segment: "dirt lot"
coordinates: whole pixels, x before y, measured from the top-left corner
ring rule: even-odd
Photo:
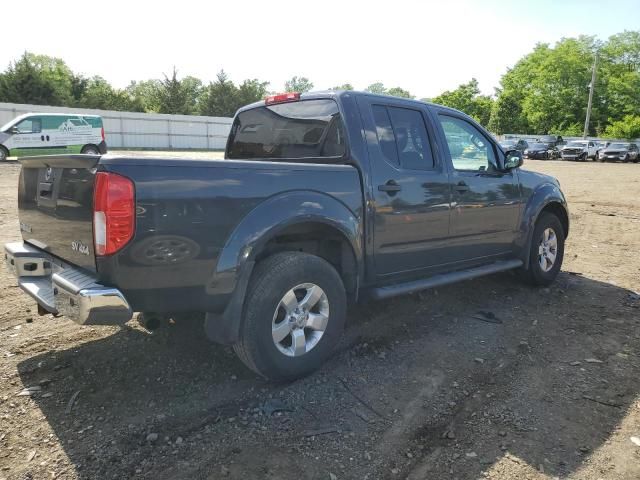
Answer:
[[[558,176],[570,202],[572,224],[563,271],[550,290],[523,287],[512,274],[503,274],[352,309],[346,334],[334,357],[320,372],[288,385],[269,384],[245,369],[228,348],[212,345],[202,338],[200,324],[171,325],[150,334],[133,321],[121,328],[78,326],[63,318],[38,317],[34,303],[15,286],[15,281],[4,270],[0,275],[0,479],[144,478],[163,479],[265,478],[270,479],[553,479],[639,479],[640,470],[640,430],[640,295],[640,215],[640,165],[531,161],[526,167]],[[0,241],[19,239],[16,205],[17,164],[0,164]],[[473,318],[481,311],[494,313],[501,323],[490,323]],[[17,396],[26,387],[40,387],[31,396]]]

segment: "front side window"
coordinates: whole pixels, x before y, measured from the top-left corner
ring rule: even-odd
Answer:
[[[262,106],[240,112],[235,119],[229,137],[226,157],[230,159],[289,159],[338,158],[344,156],[346,143],[342,121],[336,102],[330,99],[317,99]]]
[[[446,115],[439,115],[439,119],[444,132],[453,165],[456,170],[471,171],[492,171],[498,168],[493,147],[489,141],[475,126],[464,120]]]
[[[393,165],[400,165],[403,169],[418,170],[426,170],[433,169],[434,162],[424,121],[421,113],[416,110],[389,106],[373,105],[372,110],[375,123],[379,146],[386,160]]]
[[[41,133],[41,120],[37,118],[29,118],[22,121],[16,125],[19,134],[37,133]]]

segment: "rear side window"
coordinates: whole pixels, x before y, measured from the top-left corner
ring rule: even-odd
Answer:
[[[228,140],[226,157],[230,159],[286,159],[341,158],[345,152],[345,141],[343,125],[336,102],[330,99],[315,99],[257,107],[239,113],[235,118]]]
[[[388,106],[374,105],[372,108],[379,145],[386,160],[390,163],[404,169],[419,170],[426,170],[433,169],[434,163],[426,129],[422,115],[419,111],[408,109]]]
[[[82,117],[84,121],[88,124],[93,128],[102,128],[103,124],[102,119],[101,117]]]

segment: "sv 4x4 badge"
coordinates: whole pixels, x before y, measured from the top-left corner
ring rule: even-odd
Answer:
[[[86,245],[79,241],[72,241],[71,246],[72,250],[80,253],[85,255],[89,255],[90,254],[88,245]]]

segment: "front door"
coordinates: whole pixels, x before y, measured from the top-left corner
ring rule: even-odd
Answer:
[[[42,131],[42,123],[40,117],[27,117],[14,126],[15,131],[10,140],[10,155],[19,157],[22,156],[44,154],[43,150],[47,147],[46,138]]]
[[[381,276],[402,273],[409,274],[446,262],[442,251],[447,248],[447,239],[449,232],[449,210],[450,194],[446,167],[438,158],[432,146],[433,129],[422,109],[411,104],[386,99],[359,97],[358,101],[364,123],[370,160],[374,223],[372,233],[376,275]]]
[[[456,246],[456,256],[459,261],[483,261],[495,256],[505,256],[513,251],[519,220],[521,195],[516,171],[502,171],[497,160],[499,154],[494,142],[470,121],[454,114],[440,112],[437,116],[447,147],[447,156],[452,168],[451,179],[452,208],[451,219],[451,243]]]

